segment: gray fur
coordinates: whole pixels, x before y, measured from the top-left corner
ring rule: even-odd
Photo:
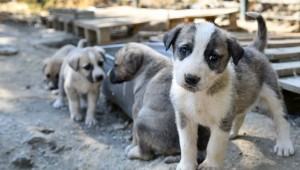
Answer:
[[[246,14],[251,17],[256,19],[258,24],[258,30],[255,37],[251,43],[247,46],[256,49],[261,52],[264,52],[264,50],[267,45],[267,29],[265,21],[261,15],[261,14],[254,12],[247,12]]]
[[[219,127],[225,132],[229,132],[231,129],[234,118],[234,116],[230,113],[225,114],[228,115],[222,119],[221,120],[219,123]]]
[[[140,147],[141,157],[130,157],[133,158],[148,160],[153,158],[155,153],[170,155],[179,153],[179,140],[175,122],[175,114],[169,97],[169,93],[172,79],[172,64],[169,59],[147,46],[135,43],[130,43],[120,49],[116,56],[115,61],[118,65],[117,68],[113,68],[109,76],[112,82],[119,83],[132,80],[134,89],[135,101],[133,108],[134,127],[137,135],[137,145]]]
[[[228,84],[228,75],[225,75],[221,77],[216,81],[215,81],[213,85],[207,90],[207,94],[209,95],[213,95],[224,89]]]
[[[180,121],[180,126],[182,129],[185,128],[187,122],[187,118],[183,113],[179,113]]]

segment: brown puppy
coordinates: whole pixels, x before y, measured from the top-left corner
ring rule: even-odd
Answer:
[[[48,90],[53,90],[58,88],[58,82],[60,69],[65,57],[74,49],[76,48],[75,46],[71,45],[66,45],[62,47],[57,51],[55,52],[53,56],[50,57],[45,59],[43,62],[43,66],[42,71],[44,75],[45,88]],[[82,48],[86,42],[86,41],[87,40],[83,39],[79,41],[77,46],[78,48]]]
[[[109,78],[112,83],[120,83],[132,80],[133,83],[135,102],[133,106],[132,113],[134,122],[133,133],[133,140],[131,145],[127,154],[129,158],[147,160],[154,158],[154,152],[158,152],[161,154],[174,154],[179,153],[179,147],[178,134],[176,128],[174,111],[169,97],[169,93],[171,85],[172,75],[172,65],[171,61],[149,47],[135,43],[129,43],[117,52],[114,66],[109,73]]]

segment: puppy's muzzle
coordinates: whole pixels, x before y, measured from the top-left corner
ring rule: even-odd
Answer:
[[[184,77],[186,84],[190,86],[196,86],[197,84],[201,79],[201,78],[195,75],[191,74],[187,73],[189,74],[185,74]]]

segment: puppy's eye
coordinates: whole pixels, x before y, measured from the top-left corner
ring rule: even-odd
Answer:
[[[90,64],[88,64],[82,67],[86,70],[91,70],[92,69],[92,65]]]
[[[208,57],[209,62],[213,62],[214,63],[218,61],[219,57],[220,56],[216,55],[213,54]]]
[[[49,78],[50,78],[50,74],[46,74],[46,77]]]
[[[179,50],[180,54],[185,56],[188,55],[189,51],[187,47],[180,47]]]
[[[101,66],[99,67],[103,66],[103,61],[98,61],[97,65],[98,63],[98,66]]]

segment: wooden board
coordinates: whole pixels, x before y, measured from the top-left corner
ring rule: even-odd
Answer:
[[[271,40],[276,40],[293,39],[300,39],[300,33],[281,33],[277,34],[268,34],[268,39]],[[256,36],[255,33],[239,32],[231,32],[233,35],[241,41],[252,41],[255,36]]]
[[[274,40],[268,40],[267,45],[268,48],[276,48],[289,47],[300,46],[300,38],[298,39],[290,39]],[[243,41],[240,43],[244,46],[246,46],[250,44],[252,42],[250,41]]]
[[[121,17],[116,17],[114,18],[106,18],[98,19],[82,20],[78,20],[74,21],[74,23],[76,26],[80,26],[86,28],[96,30],[94,29],[105,28],[109,28],[113,27],[126,26],[140,24],[144,24],[149,23],[149,20],[144,18],[139,18]]]
[[[300,61],[295,61],[293,62],[288,62],[276,63],[272,63],[272,66],[274,70],[276,70],[277,73],[279,77],[290,76],[295,74],[293,73],[299,74],[300,76]]]
[[[213,17],[220,16],[233,13],[237,13],[239,11],[238,8],[217,8],[213,9],[193,9],[175,10],[170,10],[169,13],[169,19],[187,18],[200,18]]]
[[[296,47],[292,47],[282,48],[274,48],[266,49],[265,52],[266,56],[272,61],[273,60],[287,60],[291,58],[295,58],[299,57],[300,59],[300,46]]]
[[[300,76],[297,77],[293,76],[291,77],[280,78],[279,81],[280,87],[286,90],[296,93],[300,94]]]

